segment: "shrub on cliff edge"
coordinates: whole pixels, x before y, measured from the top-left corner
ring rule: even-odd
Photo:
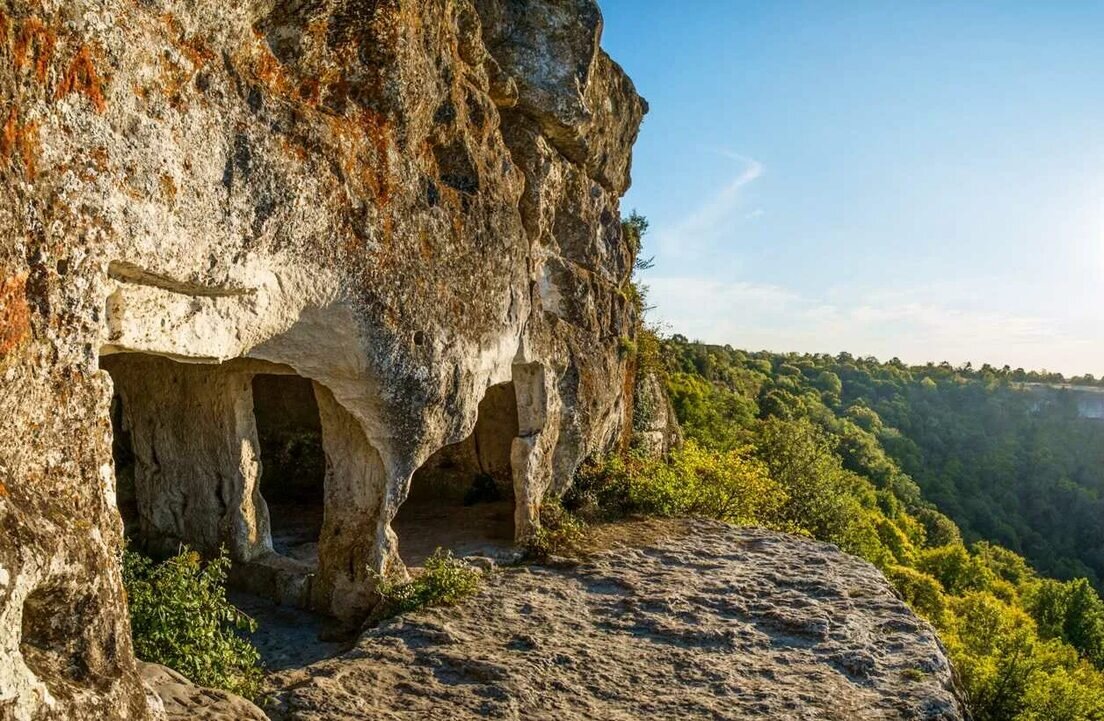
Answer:
[[[199,685],[221,689],[252,699],[260,695],[262,678],[260,654],[240,632],[256,630],[256,623],[227,600],[225,584],[230,562],[224,548],[217,558],[203,564],[198,554],[185,548],[180,554],[159,564],[129,549],[123,556],[123,579],[127,595],[135,654],[140,658],[172,668]]]

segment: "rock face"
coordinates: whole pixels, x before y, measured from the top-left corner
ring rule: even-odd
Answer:
[[[525,718],[585,719],[610,718],[889,720],[900,719],[957,721],[963,718],[953,693],[950,668],[931,628],[908,610],[875,568],[828,545],[761,530],[732,528],[713,522],[652,523],[624,528],[612,535],[626,546],[597,554],[573,569],[534,567],[502,571],[479,596],[457,608],[430,610],[392,621],[365,634],[349,654],[275,677],[284,687],[269,715],[287,721],[348,721],[364,719]]]
[[[508,450],[516,538],[533,530],[545,494],[562,491],[581,458],[623,442],[631,383],[618,341],[634,334],[635,318],[623,291],[634,258],[621,236],[618,199],[628,186],[631,146],[646,106],[618,66],[598,48],[602,21],[594,0],[255,0],[5,0],[0,3],[0,94],[5,99],[0,143],[0,529],[0,719],[145,718],[149,713],[133,660],[116,556],[122,545],[121,506],[134,542],[156,551],[184,542],[206,553],[226,545],[248,586],[352,620],[371,607],[376,574],[403,573],[402,542],[390,528],[420,466],[443,448],[472,437],[487,389],[503,386],[518,417],[487,423],[490,447]],[[259,375],[309,378],[320,437],[325,460],[312,558],[278,554],[272,540],[278,519],[264,498],[262,457],[252,395]]]
[[[148,690],[152,715],[155,721],[267,721],[267,716],[256,706],[241,698],[222,691],[198,687],[180,674],[166,667],[156,664],[139,662],[138,666],[142,679]]]
[[[683,438],[675,410],[661,379],[654,372],[638,373],[633,396],[633,444],[649,456],[658,457],[663,456],[682,444]]]

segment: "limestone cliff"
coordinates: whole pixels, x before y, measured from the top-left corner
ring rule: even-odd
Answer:
[[[634,259],[621,235],[618,199],[628,186],[631,146],[646,107],[621,69],[599,47],[602,20],[593,0],[6,0],[0,3],[0,188],[0,632],[0,719],[146,718],[148,711],[131,651],[116,555],[122,544],[121,507],[134,542],[150,548],[229,548],[246,585],[350,620],[371,606],[376,573],[402,573],[402,541],[391,528],[417,470],[444,447],[473,438],[469,460],[490,476],[506,468],[505,492],[513,495],[512,534],[521,538],[534,527],[544,495],[561,490],[582,458],[623,441],[631,382],[618,340],[634,333],[633,310],[622,291]],[[259,376],[287,383],[283,398],[303,396],[320,434],[326,487],[311,562],[273,547],[274,520],[259,479],[276,461],[261,454]],[[511,415],[478,433],[481,406]]]

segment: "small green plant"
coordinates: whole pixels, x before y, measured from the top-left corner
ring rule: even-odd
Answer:
[[[524,544],[527,556],[534,559],[543,559],[555,555],[570,555],[577,552],[585,536],[586,525],[578,517],[564,509],[558,501],[550,500],[541,506],[541,524],[526,539]]]
[[[914,682],[919,682],[924,680],[927,675],[923,669],[913,667],[905,670],[903,673],[904,679]]]
[[[619,354],[623,357],[632,357],[636,355],[637,351],[637,344],[632,339],[627,336],[620,336],[618,342],[618,346]]]
[[[134,551],[128,550],[123,555],[123,577],[131,619],[131,627],[135,652],[139,658],[173,668],[199,685],[223,689],[254,700],[260,694],[262,683],[261,659],[257,650],[241,633],[256,631],[256,623],[227,600],[225,586],[230,560],[224,548],[216,558],[204,564],[198,554],[185,548],[179,554],[159,564]]]
[[[410,612],[424,607],[454,605],[478,592],[483,578],[481,572],[464,561],[453,557],[451,552],[438,548],[425,562],[423,570],[410,581],[397,584],[382,578],[378,589],[383,602],[380,617],[385,618]]]

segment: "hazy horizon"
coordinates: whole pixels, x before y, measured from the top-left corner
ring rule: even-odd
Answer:
[[[669,332],[749,350],[849,353],[920,364],[940,361],[1045,369],[1071,375],[1104,374],[1104,337],[1097,309],[1104,304],[1104,250],[1101,239],[1104,186],[1104,90],[1095,69],[1104,66],[1104,6],[1085,3],[761,3],[702,0],[677,6],[655,0],[600,0],[606,20],[604,47],[624,66],[651,106],[634,153],[634,184],[623,204],[625,212],[635,208],[652,222],[643,253],[656,256],[655,267],[643,275],[656,308],[650,316]]]

